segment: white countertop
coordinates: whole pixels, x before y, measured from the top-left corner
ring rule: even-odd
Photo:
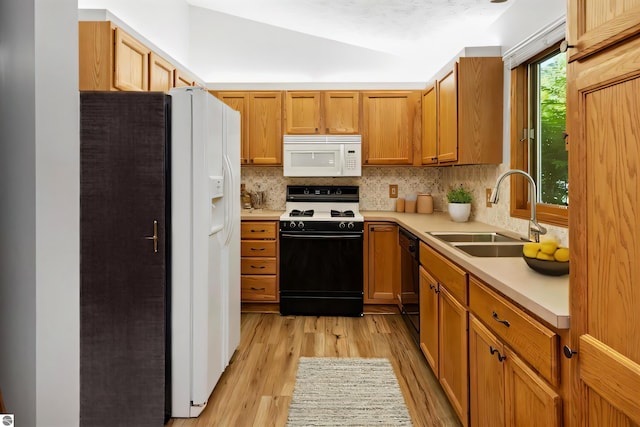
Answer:
[[[447,213],[438,212],[431,214],[413,214],[379,211],[360,211],[367,221],[393,221],[410,231],[426,243],[446,256],[467,271],[509,298],[533,314],[557,329],[568,329],[570,325],[569,310],[569,276],[546,276],[532,270],[521,257],[473,257],[427,233],[435,231],[498,231],[508,235],[516,236],[513,232],[483,223],[474,221],[463,223],[452,222]]]
[[[553,327],[560,329],[568,329],[570,325],[569,310],[569,275],[557,277],[542,275],[530,269],[522,258],[518,257],[488,258],[471,256],[428,234],[435,231],[498,231],[508,235],[515,236],[513,232],[483,223],[474,221],[459,223],[451,221],[447,213],[437,212],[432,214],[400,213],[389,211],[360,211],[366,221],[389,221],[394,222],[410,231],[423,241],[446,256],[467,271]],[[242,210],[242,220],[278,220],[283,211],[282,210]]]

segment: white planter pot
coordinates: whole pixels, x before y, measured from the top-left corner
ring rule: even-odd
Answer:
[[[470,215],[471,207],[471,203],[448,203],[448,211],[451,218],[454,222],[467,222]]]

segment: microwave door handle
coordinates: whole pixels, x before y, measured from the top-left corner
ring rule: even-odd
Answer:
[[[344,175],[346,166],[345,161],[345,148],[344,144],[341,144],[339,148],[340,162],[340,168],[338,174],[340,175]]]

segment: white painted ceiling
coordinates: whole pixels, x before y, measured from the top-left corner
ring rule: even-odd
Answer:
[[[432,49],[435,40],[445,44],[457,44],[470,38],[482,41],[491,39],[491,34],[486,33],[487,28],[516,0],[500,3],[492,3],[488,0],[186,0],[192,5],[302,33],[391,54],[406,56]]]

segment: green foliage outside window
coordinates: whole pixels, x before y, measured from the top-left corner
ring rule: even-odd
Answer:
[[[557,54],[537,64],[539,87],[534,93],[538,92],[538,120],[536,124],[536,152],[533,158],[537,160],[536,177],[542,203],[557,205],[568,205],[568,154],[565,149],[564,134],[566,127],[566,53],[558,53]]]

